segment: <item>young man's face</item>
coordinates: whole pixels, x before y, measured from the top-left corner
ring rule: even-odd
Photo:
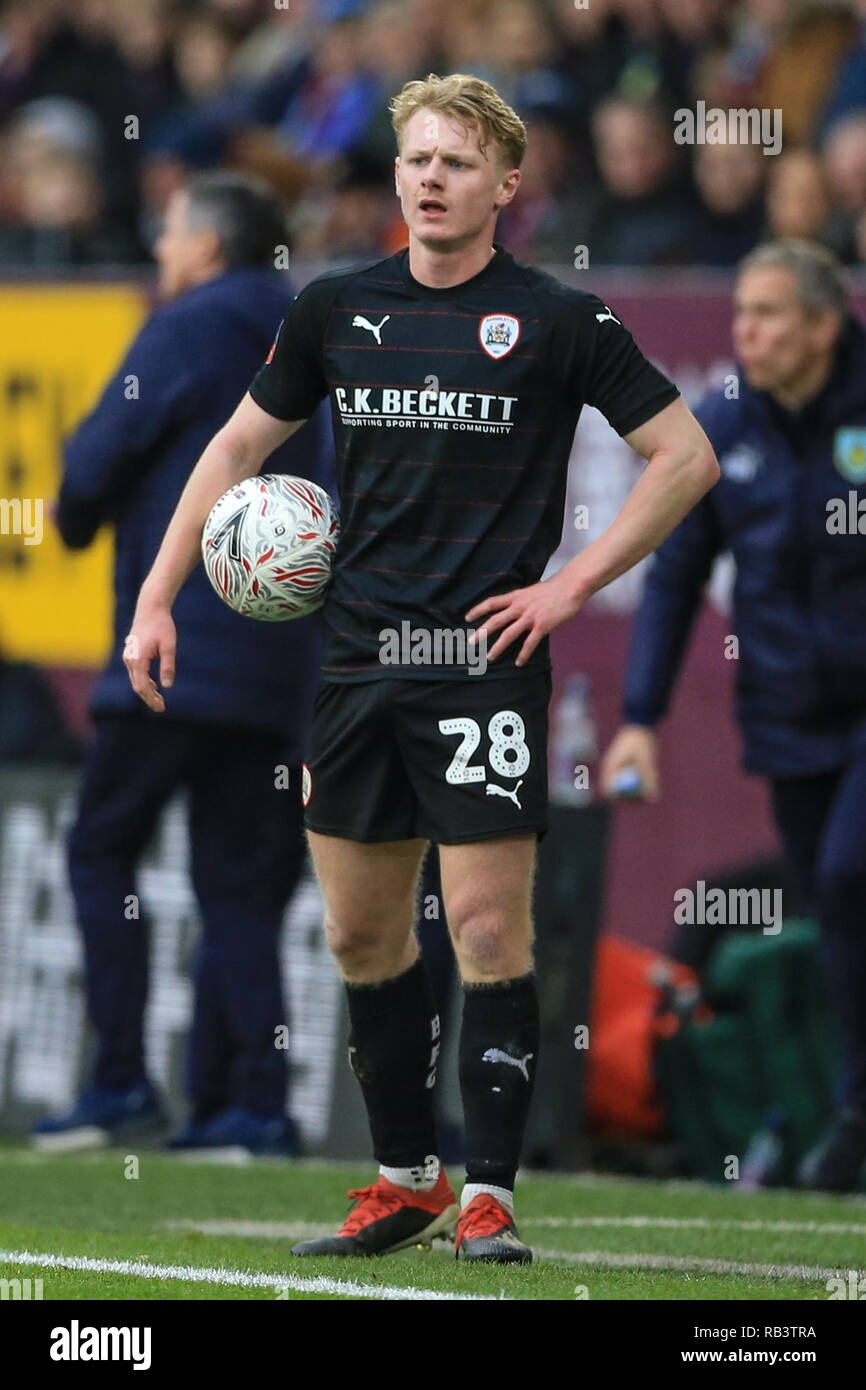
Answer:
[[[783,267],[763,266],[744,271],[738,279],[734,300],[733,341],[736,354],[743,365],[749,385],[754,389],[771,392],[795,386],[817,358],[831,347],[838,330],[838,321],[835,315],[811,315],[806,313],[797,296],[793,274]]]
[[[476,129],[462,127],[444,113],[423,109],[415,113],[404,129],[400,156],[395,160],[396,187],[406,223],[413,238],[430,250],[456,250],[486,236],[492,238],[497,212],[514,197],[520,178],[519,169],[508,168],[500,148],[491,140],[482,154]]]

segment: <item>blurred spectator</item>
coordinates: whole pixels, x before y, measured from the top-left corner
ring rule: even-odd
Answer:
[[[763,192],[766,161],[759,147],[747,144],[700,145],[695,152],[694,175],[703,207],[703,225],[700,242],[702,262],[719,267],[732,267],[761,240],[764,220]]]
[[[58,97],[45,97],[24,105],[16,113],[7,127],[10,147],[15,149],[15,156],[20,166],[24,167],[48,154],[73,154],[88,159],[96,159],[101,155],[102,141],[99,119],[84,105],[74,100]]]
[[[787,147],[807,141],[819,117],[832,84],[839,61],[856,36],[856,28],[849,5],[831,0],[747,0],[736,14],[736,31],[728,68],[738,81],[735,103],[783,111],[784,137]]]
[[[389,102],[406,82],[430,71],[435,61],[422,29],[401,0],[382,0],[369,10],[363,27],[361,49],[365,68],[376,77],[378,84],[377,99],[359,145],[370,164],[377,164],[381,190],[391,189],[393,163],[396,151]]]
[[[44,98],[27,105],[17,114],[5,142],[7,225],[0,227],[0,259],[10,265],[53,267],[134,262],[142,258],[141,248],[123,228],[113,225],[104,208],[100,131],[95,116],[83,106],[65,99]]]
[[[359,152],[350,158],[336,187],[332,190],[321,189],[302,200],[292,220],[294,250],[299,257],[314,260],[330,258],[342,264],[374,259],[385,254],[394,217],[395,199],[393,192],[383,185],[380,166]]]
[[[590,264],[655,265],[688,263],[694,256],[694,241],[700,217],[692,197],[684,190],[678,162],[678,148],[673,144],[672,124],[661,105],[613,96],[601,104],[595,112],[593,122],[596,158],[605,189],[592,219],[588,240]]]
[[[366,69],[358,49],[363,27],[353,18],[345,18],[335,22],[323,32],[305,77],[275,127],[275,136],[291,152],[315,160],[343,152],[355,143],[371,118],[378,93],[378,82]]]
[[[615,0],[625,27],[626,43],[626,61],[619,78],[618,89],[621,94],[636,99],[666,99],[677,105],[691,100],[693,71],[702,45],[710,42],[715,35],[723,33],[717,0],[672,0],[668,5],[661,0]]]
[[[650,44],[660,40],[662,32],[661,14],[657,0],[614,0],[628,28],[629,34],[634,42]]]
[[[88,109],[96,123],[99,153],[50,170],[52,185],[75,184],[75,201],[92,208],[84,220],[92,250],[35,252],[21,227],[42,214],[38,198],[0,169],[0,227],[15,259],[76,264],[141,257],[172,197],[200,168],[231,167],[263,174],[293,208],[299,246],[322,259],[388,251],[405,243],[405,230],[390,198],[394,145],[387,103],[406,81],[434,71],[471,71],[491,82],[533,124],[552,168],[525,172],[524,191],[534,190],[502,225],[519,254],[570,256],[575,245],[595,241],[598,263],[679,264],[703,258],[691,235],[700,227],[713,265],[731,265],[759,234],[759,174],[752,155],[708,149],[695,151],[696,200],[666,113],[703,99],[709,106],[782,108],[786,152],[818,135],[826,147],[831,185],[857,174],[862,130],[846,123],[866,107],[866,0],[593,0],[583,9],[570,0],[291,0],[286,9],[262,0],[0,0],[0,118],[9,127],[18,111],[40,97],[64,97]],[[865,232],[845,190],[835,200],[825,238],[849,262]],[[813,178],[802,160],[772,182],[797,202],[796,180]],[[136,115],[141,134],[128,139],[125,121]],[[386,202],[392,213],[380,231],[380,213]]]
[[[542,263],[573,262],[576,244],[586,242],[590,229],[589,213],[592,202],[591,193],[575,188],[571,173],[573,162],[568,137],[559,125],[543,118],[532,118],[526,122],[528,139],[526,155],[521,170],[520,197],[501,214],[496,239],[518,259]]]
[[[443,68],[448,71],[471,73],[485,80],[495,83],[498,75],[490,55],[490,26],[487,13],[488,7],[483,0],[465,0],[462,4],[450,5],[444,27],[440,35]]]
[[[673,100],[690,102],[703,93],[694,90],[694,71],[700,55],[708,47],[721,42],[725,34],[725,21],[729,8],[724,0],[658,0],[658,9],[667,34],[662,49],[662,73],[665,87]]]
[[[466,0],[402,0],[402,8],[410,17],[424,51],[433,55],[433,60],[430,65],[431,70],[441,72],[447,65],[445,54],[445,47],[450,26],[455,11],[463,8]],[[426,72],[418,75],[425,76]]]
[[[786,238],[814,240],[821,240],[826,230],[830,209],[826,177],[820,159],[808,150],[792,150],[772,159],[767,192],[767,221],[768,235],[771,240]]]
[[[186,96],[195,101],[204,101],[218,95],[226,84],[231,68],[234,47],[230,33],[215,17],[201,14],[192,16],[179,27],[174,45],[174,63],[179,82]]]
[[[168,30],[157,14],[149,41],[136,46],[135,36],[142,31],[151,7],[126,0],[81,0],[76,5],[62,0],[11,0],[0,15],[0,117],[41,97],[66,98],[91,110],[100,129],[103,158],[100,179],[107,215],[131,232],[135,225],[139,140],[127,137],[126,117],[135,114],[142,129],[146,129],[172,94],[173,82],[168,53]],[[117,35],[123,35],[131,55],[147,55],[147,61],[135,69],[119,46]]]
[[[824,159],[835,205],[844,211],[855,214],[866,208],[866,108],[855,112],[835,125],[829,132],[823,147]]]
[[[613,89],[626,62],[629,48],[627,32],[622,18],[616,11],[615,0],[593,0],[592,5],[582,9],[575,8],[572,0],[554,0],[554,15],[559,35],[558,67],[571,91],[571,103],[582,134],[589,134],[589,121],[593,107]]]
[[[312,40],[313,20],[316,8],[316,0],[292,0],[287,8],[269,7],[262,22],[256,26],[235,50],[232,65],[232,77],[239,82],[251,82],[267,77],[280,68],[298,60],[309,51]]]
[[[150,140],[143,182],[148,218],[162,211],[149,200],[166,195],[166,185],[183,178],[184,171],[223,162],[264,176],[286,198],[295,198],[307,185],[333,180],[338,172],[336,160],[362,138],[374,114],[380,89],[376,77],[367,70],[358,49],[363,28],[360,20],[346,15],[322,30],[314,47],[258,83],[230,86],[218,99],[200,104],[192,99],[165,120]]]
[[[724,0],[657,0],[660,14],[673,35],[684,44],[695,50],[713,41],[723,32],[727,6]]]
[[[179,30],[173,19],[169,0],[84,0],[82,15],[89,32],[114,45],[126,68],[125,83],[129,99],[127,110],[138,114],[140,119],[149,121],[177,91],[176,48]]]
[[[866,109],[862,109],[839,121],[828,133],[823,144],[823,161],[829,183],[832,211],[828,234],[830,242],[844,261],[851,263],[864,260],[863,245],[866,234]]]
[[[842,54],[821,120],[820,127],[822,133],[827,131],[842,118],[866,107],[866,0],[851,0],[857,23],[857,29],[850,48]]]
[[[502,0],[493,10],[488,31],[489,52],[496,71],[496,85],[505,100],[521,114],[528,108],[552,108],[558,112],[567,112],[576,106],[574,90],[557,63],[557,52],[554,31],[547,17],[545,8],[527,0]]]

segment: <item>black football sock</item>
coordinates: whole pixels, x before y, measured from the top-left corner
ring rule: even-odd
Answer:
[[[346,985],[350,1022],[349,1060],[363,1090],[376,1159],[388,1168],[422,1168],[427,1157],[438,1153],[433,1097],[440,1043],[440,1023],[422,958],[401,975],[374,985]]]
[[[467,1184],[513,1190],[532,1092],[540,1035],[538,1002],[535,977],[532,973],[519,978],[497,983],[464,986],[464,1008],[459,1050],[459,1067],[465,1122]]]

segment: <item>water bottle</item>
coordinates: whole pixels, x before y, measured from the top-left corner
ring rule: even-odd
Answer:
[[[643,793],[643,786],[638,770],[633,764],[629,764],[618,772],[615,776],[609,793],[612,799],[624,801],[640,800]]]
[[[598,730],[591,703],[591,689],[589,677],[584,674],[572,674],[566,679],[564,691],[555,710],[552,733],[550,799],[552,803],[565,806],[584,806],[592,801],[592,789],[588,786],[576,785],[577,776],[576,769],[590,764],[598,755]]]

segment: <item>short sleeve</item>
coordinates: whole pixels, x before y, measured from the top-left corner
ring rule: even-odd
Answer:
[[[584,392],[585,402],[601,411],[615,430],[623,437],[650,419],[680,396],[677,387],[644,357],[629,331],[602,301],[592,296],[590,302],[595,333],[595,344],[589,363]]]
[[[268,357],[250,385],[249,394],[264,411],[278,419],[292,421],[309,419],[329,390],[323,367],[324,328],[330,301],[323,302],[320,285],[314,282],[296,297],[281,324]]]

